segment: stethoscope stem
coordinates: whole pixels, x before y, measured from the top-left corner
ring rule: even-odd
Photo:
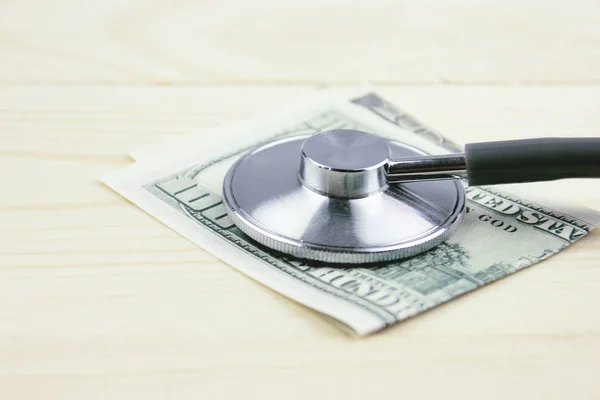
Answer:
[[[386,169],[386,176],[388,183],[398,183],[415,181],[432,180],[450,179],[459,177],[463,178],[467,176],[467,170],[465,154],[452,154],[450,155],[439,155],[407,158],[401,159],[391,159]]]
[[[386,177],[389,183],[397,183],[414,181],[446,179],[459,177],[467,179],[469,185],[487,185],[555,180],[569,178],[600,178],[600,138],[540,138],[536,139],[514,140],[466,144],[464,154],[457,154],[414,157],[402,159],[391,159],[386,168]]]

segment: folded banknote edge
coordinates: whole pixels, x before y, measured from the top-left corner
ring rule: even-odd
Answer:
[[[306,286],[291,277],[266,267],[259,258],[249,261],[238,253],[233,245],[225,241],[191,221],[183,219],[165,204],[154,198],[142,196],[144,188],[131,184],[130,179],[141,175],[150,170],[149,166],[135,163],[120,170],[109,173],[101,178],[101,182],[169,228],[203,249],[211,248],[208,252],[230,266],[257,281],[267,288],[275,291],[348,327],[342,330],[349,334],[348,329],[357,337],[363,337],[374,333],[385,328],[388,324],[377,316],[355,307],[341,299],[333,298],[328,294],[311,287]],[[166,221],[162,221],[158,216],[162,213],[171,213],[174,217]]]

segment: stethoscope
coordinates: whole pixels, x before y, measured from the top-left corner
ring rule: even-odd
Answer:
[[[550,138],[466,144],[464,154],[430,156],[411,146],[357,130],[334,130],[314,135],[278,140],[252,150],[237,161],[226,174],[223,186],[224,201],[230,217],[237,227],[253,240],[271,249],[300,258],[330,263],[347,263],[351,264],[383,262],[410,257],[431,249],[446,240],[459,226],[465,211],[464,179],[470,185],[488,185],[585,177],[600,177],[600,138]]]

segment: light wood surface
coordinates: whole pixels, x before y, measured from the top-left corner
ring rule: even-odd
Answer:
[[[253,398],[308,399],[452,398],[463,399],[600,399],[600,234],[594,233],[549,260],[362,341],[350,338],[319,315],[268,290],[177,235],[100,184],[98,177],[131,162],[126,155],[133,147],[261,114],[325,87],[343,94],[366,82],[374,83],[378,91],[432,126],[461,142],[541,136],[597,136],[600,131],[600,5],[596,2],[364,1],[307,0],[295,3],[278,1],[132,2],[115,1],[75,2],[7,1],[0,3],[0,372],[0,399],[208,399]],[[542,194],[600,208],[600,186],[594,181],[572,180],[541,188]]]
[[[555,1],[541,0],[496,1],[492,0],[313,0],[291,1],[272,0],[170,1],[119,0],[75,1],[4,0],[0,5],[0,27],[3,71],[0,81],[10,83],[60,83],[118,82],[167,84],[172,83],[276,83],[287,84],[329,82],[354,84],[363,80],[384,83],[559,83],[600,82],[600,62],[599,47],[600,3],[596,0]]]

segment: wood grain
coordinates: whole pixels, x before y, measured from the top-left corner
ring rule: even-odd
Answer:
[[[126,153],[137,146],[263,113],[283,103],[298,100],[315,90],[309,86],[182,86],[16,85],[0,86],[0,283],[0,396],[7,399],[202,398],[360,399],[397,397],[418,398],[504,399],[508,398],[593,399],[600,395],[600,322],[597,311],[600,307],[600,235],[594,232],[568,250],[536,266],[365,340],[351,339],[319,315],[259,285],[178,236],[97,182],[101,174],[129,163]],[[579,86],[549,87],[413,87],[381,86],[376,89],[431,125],[461,141],[541,136],[594,135],[600,130],[600,88]],[[542,193],[599,208],[600,191],[594,182],[575,180],[541,188]]]
[[[95,2],[6,0],[0,2],[0,325],[0,399],[231,399],[238,398],[327,399],[416,398],[505,399],[509,398],[600,399],[600,234],[593,233],[547,261],[362,341],[350,338],[325,318],[265,288],[186,241],[100,184],[99,176],[130,163],[126,153],[136,147],[264,113],[325,87],[344,95],[365,82],[427,123],[461,142],[543,136],[597,136],[600,131],[600,3],[594,0],[556,1],[428,0],[178,1],[108,0]],[[600,208],[600,186],[589,181],[574,180],[537,186],[540,195]]]
[[[574,0],[569,2],[533,0],[511,1],[440,0],[412,1],[380,0],[314,0],[292,1],[265,0],[181,1],[110,0],[91,2],[68,0],[42,2],[34,0],[14,1],[0,2],[0,83],[9,85],[26,83],[61,84],[88,83],[105,84],[128,83],[177,84],[201,83],[257,84],[358,83],[513,84],[600,83],[600,3],[595,0]]]

